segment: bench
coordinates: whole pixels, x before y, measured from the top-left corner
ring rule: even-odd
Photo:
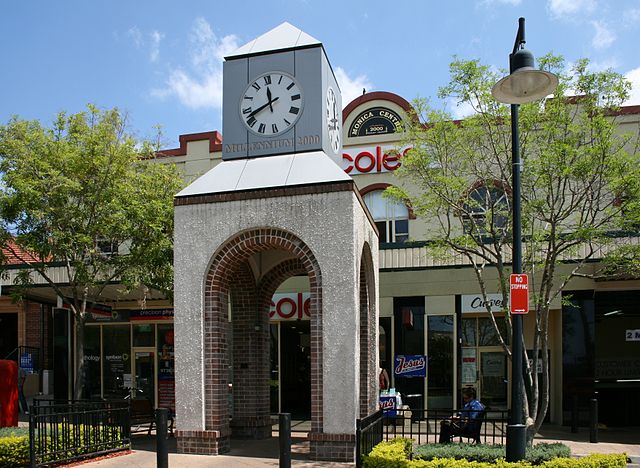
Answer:
[[[141,432],[145,430],[144,426],[148,425],[148,429],[147,434],[150,435],[156,420],[155,411],[150,400],[144,399],[134,399],[130,401],[130,421],[131,433]],[[170,413],[169,420],[169,431],[172,436],[173,434],[174,418]]]
[[[461,443],[463,438],[470,439],[476,444],[481,444],[481,428],[486,416],[486,408],[485,410],[478,412],[478,418],[468,420],[467,424],[468,430],[466,434],[457,434],[452,436],[452,439],[458,436]]]

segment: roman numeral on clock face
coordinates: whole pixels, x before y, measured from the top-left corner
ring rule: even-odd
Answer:
[[[278,133],[278,128],[276,124],[274,124],[276,123],[272,124],[272,133]]]
[[[292,101],[297,100],[301,99],[300,98],[300,94],[294,94],[296,95],[292,95],[291,98]]]
[[[242,109],[242,113],[246,115],[246,114],[250,114],[252,112],[252,108],[250,107]]]
[[[254,82],[252,85],[253,88],[257,91],[261,89],[260,85],[258,83]]]
[[[290,106],[289,113],[294,114],[298,114],[299,110],[299,108],[297,107],[292,106],[291,108]]]
[[[259,126],[258,131],[260,133],[264,133],[265,131],[266,125],[263,123],[262,122]]]
[[[266,85],[270,85],[271,83],[271,76],[269,75],[263,77],[265,86]]]
[[[248,124],[251,128],[252,127],[256,124],[257,120],[256,120],[255,116],[251,116],[247,121],[247,126]]]

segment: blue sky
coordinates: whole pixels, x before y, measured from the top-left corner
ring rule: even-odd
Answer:
[[[4,66],[0,78],[0,122],[4,123],[13,115],[50,123],[57,111],[78,112],[91,102],[103,108],[119,107],[129,113],[132,131],[141,137],[151,137],[156,123],[163,127],[165,148],[176,146],[179,134],[221,129],[221,57],[286,20],[323,42],[341,85],[344,103],[361,93],[362,89],[392,91],[409,100],[419,96],[435,98],[438,87],[447,83],[449,62],[454,54],[465,59],[477,58],[495,67],[504,68],[515,37],[519,15],[527,19],[527,46],[537,57],[549,51],[563,55],[570,62],[582,57],[590,58],[594,69],[612,68],[636,83],[630,104],[640,104],[640,0],[550,0],[348,1],[323,0],[221,1],[116,0],[36,2],[7,0],[0,3],[0,57]],[[456,114],[464,113],[464,109],[452,109]]]

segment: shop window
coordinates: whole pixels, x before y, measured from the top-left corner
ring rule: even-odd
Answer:
[[[106,399],[121,399],[128,395],[132,384],[131,367],[131,359],[130,355],[131,349],[131,328],[128,323],[127,325],[117,325],[103,326],[103,377],[104,393],[103,397]]]
[[[366,193],[363,197],[365,203],[374,219],[377,228],[379,232],[379,239],[380,243],[407,242],[409,235],[408,225],[409,215],[409,210],[405,204],[383,197],[383,190],[376,190]]]
[[[428,409],[449,409],[454,407],[453,392],[454,362],[453,358],[454,352],[454,315],[440,315],[438,316],[428,316],[427,349],[428,357],[428,366],[427,375],[430,376],[429,381],[427,405]]]
[[[133,326],[133,347],[155,347],[155,325],[151,324],[137,324]]]
[[[500,343],[497,331],[491,319],[487,317],[487,318],[478,318],[478,346],[499,346]],[[499,332],[506,344],[509,344],[510,340],[510,336],[507,332],[507,328],[503,317],[495,317]]]
[[[175,413],[175,371],[174,348],[174,333],[173,324],[157,324],[157,349],[159,362],[158,363],[158,382],[157,395],[158,407],[166,408]]]
[[[85,377],[84,382],[83,397],[87,399],[101,399],[100,372],[100,326],[86,326],[84,330],[84,347],[83,351],[84,357],[84,367]]]
[[[476,346],[476,318],[463,318],[462,321],[461,338],[462,342],[462,346]]]
[[[509,198],[502,183],[496,181],[490,186],[482,183],[475,186],[465,195],[460,213],[461,219],[465,233],[476,237],[495,236],[502,237],[506,232],[508,228],[510,207]]]

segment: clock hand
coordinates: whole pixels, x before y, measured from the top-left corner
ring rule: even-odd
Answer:
[[[265,104],[256,109],[249,114],[248,113],[247,119],[250,118],[264,109],[271,106],[273,102],[277,101],[280,98],[278,97],[273,98],[275,99],[270,100]]]
[[[267,88],[267,93],[268,102],[271,113],[273,113],[272,101],[272,97],[271,92],[268,86]]]

